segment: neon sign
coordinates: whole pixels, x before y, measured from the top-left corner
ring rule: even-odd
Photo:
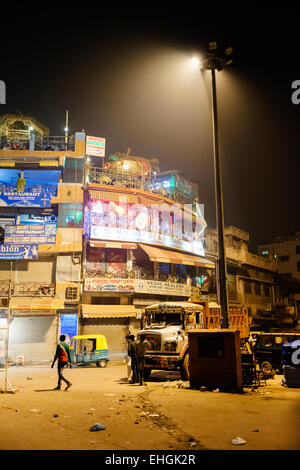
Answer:
[[[203,246],[203,235],[206,224],[199,209],[198,214],[191,213],[191,205],[187,204],[187,209],[179,204],[169,205],[164,202],[160,204],[146,205],[122,202],[108,201],[94,199],[90,199],[89,203],[85,208],[85,214],[84,218],[85,232],[87,238],[99,240],[119,240],[131,242],[140,242],[160,245],[193,253],[203,257],[205,253]]]

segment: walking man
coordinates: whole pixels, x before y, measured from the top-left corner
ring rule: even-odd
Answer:
[[[61,335],[60,338],[60,342],[57,346],[56,352],[54,358],[51,368],[55,367],[54,366],[55,361],[58,360],[58,384],[55,390],[60,390],[61,388],[61,381],[63,380],[67,385],[65,389],[65,391],[69,389],[72,384],[65,377],[64,378],[62,373],[64,368],[65,367],[66,367],[69,361],[70,368],[72,368],[71,361],[70,352],[69,347],[67,343],[65,343],[65,339],[66,339],[65,335]]]
[[[145,335],[140,335],[140,340],[136,344],[136,357],[137,367],[138,381],[140,385],[144,385],[144,369],[145,361],[146,349],[150,347],[149,343],[146,339]]]

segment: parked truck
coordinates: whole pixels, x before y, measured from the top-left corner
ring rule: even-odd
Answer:
[[[182,380],[189,380],[189,369],[188,330],[194,328],[220,328],[220,306],[215,303],[205,301],[195,303],[189,302],[165,302],[152,305],[145,308],[142,319],[142,330],[137,334],[145,336],[150,346],[147,350],[145,362],[145,380],[149,379],[152,369],[167,370],[180,370]],[[241,339],[249,337],[248,314],[247,308],[241,307],[229,308],[229,328],[239,329]]]

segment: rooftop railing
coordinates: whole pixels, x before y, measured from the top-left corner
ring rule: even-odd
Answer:
[[[118,187],[138,189],[151,192],[151,193],[158,194],[179,203],[185,204],[194,202],[193,200],[181,193],[175,190],[169,191],[157,183],[154,176],[145,176],[123,172],[105,171],[96,167],[88,167],[86,173],[86,184],[98,184]]]
[[[65,150],[74,151],[75,147],[75,136],[68,136],[66,141],[66,136],[58,136],[36,137],[31,140],[28,138],[17,139],[15,138],[9,138],[6,136],[0,136],[0,150],[23,150],[46,151],[63,151]]]

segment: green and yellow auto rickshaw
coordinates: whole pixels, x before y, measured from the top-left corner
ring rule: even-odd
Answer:
[[[99,334],[91,334],[89,335],[80,335],[72,337],[72,343],[70,346],[70,352],[72,364],[81,364],[86,365],[90,363],[96,363],[97,367],[105,368],[109,359],[109,355],[107,343],[105,335]]]

